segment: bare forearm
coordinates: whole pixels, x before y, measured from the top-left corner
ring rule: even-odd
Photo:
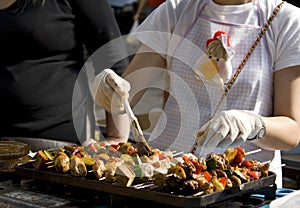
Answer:
[[[294,66],[274,72],[274,117],[263,118],[266,124],[266,136],[257,144],[264,148],[269,149],[291,150],[297,145],[300,139],[300,114],[299,110],[300,98],[299,94],[300,86],[300,66]]]
[[[166,60],[159,54],[152,51],[153,50],[144,45],[143,44],[133,59],[125,72],[123,73],[122,77],[129,81],[131,85],[130,96],[130,102],[133,108],[143,95],[146,90],[152,82],[164,73],[166,69]]]
[[[265,122],[266,126],[266,135],[261,141],[257,143],[258,146],[265,149],[276,150],[284,150],[288,151],[292,149],[297,145],[300,138],[300,128],[298,124],[293,120],[290,118],[282,116],[277,116],[279,117],[274,117],[262,118]]]

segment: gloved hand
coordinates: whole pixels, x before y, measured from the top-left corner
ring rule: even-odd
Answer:
[[[130,83],[115,73],[112,69],[106,69],[98,75],[96,77],[94,81],[94,96],[96,104],[100,105],[101,106],[107,111],[113,113],[118,113],[124,111],[124,108],[123,101],[129,97]]]
[[[199,146],[208,147],[226,148],[239,146],[243,143],[249,138],[254,138],[262,128],[262,123],[259,115],[255,114],[253,111],[243,110],[230,110],[226,111],[223,111],[217,116],[212,119],[202,126],[200,130],[195,134]]]

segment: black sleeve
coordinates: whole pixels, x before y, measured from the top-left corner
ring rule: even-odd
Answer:
[[[117,74],[121,74],[126,68],[128,64],[128,57],[123,39],[121,35],[114,16],[112,9],[107,0],[74,0],[77,1],[77,11],[76,20],[79,24],[79,33],[84,44],[88,52],[96,70],[96,74],[100,72],[106,68],[111,68],[115,70]]]

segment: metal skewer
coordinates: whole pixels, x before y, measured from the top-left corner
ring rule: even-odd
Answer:
[[[250,151],[245,153],[245,156],[256,153],[261,151],[261,149],[255,149],[257,150]]]
[[[174,157],[179,156],[185,153],[183,152],[185,151],[181,151],[181,152],[174,153],[173,156]]]

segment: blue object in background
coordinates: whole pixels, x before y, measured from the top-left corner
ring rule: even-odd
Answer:
[[[298,144],[298,146],[292,150],[290,151],[282,151],[280,152],[284,155],[300,155],[300,144]]]
[[[278,188],[276,191],[276,199],[287,195],[288,194],[295,192],[296,190],[284,188]],[[258,194],[252,194],[254,195],[250,195],[252,196],[264,198],[264,195]],[[269,204],[265,205],[260,207],[261,208],[269,208]]]

